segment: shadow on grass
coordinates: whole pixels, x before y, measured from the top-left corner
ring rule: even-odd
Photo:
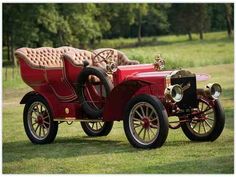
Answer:
[[[3,162],[11,162],[20,160],[25,159],[33,159],[38,157],[43,158],[51,158],[55,159],[60,158],[66,158],[80,156],[89,155],[93,155],[109,153],[114,153],[131,152],[135,150],[126,144],[122,144],[121,141],[105,140],[90,138],[71,137],[69,138],[57,138],[54,142],[50,144],[40,145],[35,145],[28,141],[19,141],[13,142],[3,143]]]
[[[142,173],[154,173],[169,174],[173,173],[186,174],[194,174],[192,173],[199,174],[213,174],[217,173],[232,174],[234,173],[234,156],[232,155],[224,155],[226,156],[214,157],[207,157],[207,159],[190,160],[186,161],[180,161],[173,163],[169,163],[164,165],[148,166],[148,168],[144,169],[142,169]]]
[[[31,143],[27,140],[28,141],[20,141],[3,143],[3,162],[11,162],[18,161],[24,159],[34,159],[38,157],[50,159],[77,157],[81,156],[92,155],[106,154],[121,153],[136,153],[142,151],[148,151],[148,150],[133,148],[128,142],[128,141],[106,140],[98,138],[78,137],[62,138],[58,137],[53,143],[44,145],[35,145]],[[176,146],[176,147],[180,146],[189,145],[191,142],[187,140],[185,141],[180,141],[166,142],[163,146]]]

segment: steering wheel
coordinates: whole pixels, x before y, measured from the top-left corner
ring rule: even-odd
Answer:
[[[107,50],[104,50],[100,52],[96,53],[98,54],[94,53],[95,54],[94,59],[94,61],[97,57],[98,58],[96,62],[95,60],[94,63],[100,63],[104,61],[107,65],[109,63],[112,61],[109,61],[109,57],[113,55],[114,54],[114,50],[110,49],[105,49]],[[108,52],[108,53],[105,57],[100,54],[106,53],[104,52]],[[103,59],[99,60],[99,58],[100,57]]]
[[[114,50],[112,49],[106,49],[96,54],[95,52],[94,60],[94,64],[100,63],[104,61],[106,64],[106,69],[108,73],[112,73],[116,71],[117,69],[117,65],[116,63],[112,61],[110,57],[114,54]],[[106,53],[105,52],[109,53],[105,56],[105,57],[100,54]],[[99,60],[99,57],[103,59]],[[97,61],[96,60],[95,62],[96,58],[98,58]]]

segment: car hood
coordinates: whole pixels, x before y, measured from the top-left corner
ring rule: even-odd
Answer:
[[[134,74],[127,77],[128,80],[132,79],[137,80],[150,80],[150,81],[154,80],[158,78],[160,79],[161,78],[166,78],[166,77],[171,75],[176,72],[180,70],[167,70],[165,71],[160,71],[146,72],[134,73]],[[198,81],[204,81],[209,79],[210,77],[210,75],[202,73],[200,74],[195,74],[197,82]]]

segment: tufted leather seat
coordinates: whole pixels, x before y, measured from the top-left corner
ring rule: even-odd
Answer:
[[[92,65],[93,63],[92,59],[94,55],[93,54],[92,52],[85,50],[77,49],[73,49],[75,50],[72,50],[68,52],[67,52],[62,56],[66,59],[70,60],[74,65],[79,66],[83,66],[83,61],[88,61],[89,65]]]
[[[34,48],[36,49],[28,48],[20,48],[15,51],[15,54],[18,59],[21,58],[23,58],[31,67],[36,68],[59,68],[63,67],[63,64],[61,58],[65,53],[76,49],[72,48],[74,47],[70,47],[62,46],[64,47],[54,48],[48,47]]]
[[[108,54],[109,56],[110,51],[105,51],[108,50],[112,50],[113,52],[113,53],[109,58],[114,62],[118,65],[116,66],[125,65],[132,65],[139,64],[139,62],[135,60],[129,60],[127,56],[122,52],[115,49],[109,48],[99,48],[101,49],[97,49],[92,52],[95,54],[95,55],[101,52],[101,56],[106,57]],[[97,62],[102,60],[102,58],[100,57],[96,57],[94,60],[95,65],[97,65],[101,67],[106,68],[106,63],[104,62],[97,63]],[[103,51],[105,52],[102,52]]]

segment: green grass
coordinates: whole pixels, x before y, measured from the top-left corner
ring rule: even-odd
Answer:
[[[130,48],[140,46],[160,45],[164,45],[177,42],[179,43],[182,42],[189,42],[188,36],[186,35],[167,35],[163,36],[143,37],[142,38],[141,44],[140,42],[139,44],[137,38],[120,38],[109,40],[111,39],[103,39],[100,43],[95,45],[95,48],[109,47],[112,48]],[[225,31],[223,32],[215,32],[205,33],[204,36],[204,40],[212,40],[227,39],[227,32]],[[192,34],[193,41],[199,40],[199,35],[197,34]]]
[[[25,134],[22,123],[22,116],[23,106],[18,104],[25,91],[20,89],[13,92],[8,91],[4,92],[3,111],[3,173],[233,173],[233,162],[234,158],[233,145],[233,135],[233,64],[222,65],[193,68],[189,68],[190,70],[198,73],[207,72],[213,75],[211,81],[219,81],[223,87],[223,95],[221,99],[225,109],[226,117],[226,126],[221,136],[214,142],[195,143],[188,140],[183,134],[181,130],[170,130],[167,141],[160,149],[146,150],[134,149],[128,142],[124,134],[123,127],[121,122],[116,122],[112,131],[107,137],[91,138],[86,137],[77,121],[70,126],[64,123],[60,125],[58,134],[54,143],[47,145],[34,145],[30,143]],[[203,81],[200,85],[205,85]]]
[[[215,33],[209,33],[205,34],[205,40],[202,41],[194,39],[193,41],[189,41],[184,38],[184,36],[178,36],[180,37],[172,36],[164,36],[159,38],[160,45],[146,46],[134,48],[120,49],[131,59],[139,60],[142,63],[153,63],[155,56],[159,53],[165,58],[166,64],[166,68],[174,68],[191,67],[221,64],[233,63],[234,59],[234,52],[233,39],[228,39],[224,32],[219,32]]]
[[[211,173],[223,173],[230,174],[234,173],[234,106],[233,102],[234,98],[234,91],[233,40],[227,38],[225,32],[218,33],[207,33],[204,41],[196,40],[197,36],[194,35],[194,40],[189,42],[186,36],[165,36],[154,39],[148,38],[143,39],[151,46],[142,46],[134,48],[126,48],[121,49],[131,58],[137,59],[144,63],[152,63],[154,57],[157,53],[161,53],[166,59],[167,68],[176,68],[181,67],[196,73],[209,73],[212,77],[210,82],[219,82],[223,88],[223,93],[221,99],[222,105],[224,106],[226,117],[226,124],[223,133],[216,141],[212,142],[197,143],[189,141],[184,135],[180,129],[176,130],[170,130],[166,143],[159,149],[146,150],[136,149],[129,144],[124,134],[122,122],[115,122],[114,127],[110,134],[106,137],[90,138],[86,136],[78,122],[76,122],[69,126],[66,123],[60,124],[58,133],[54,143],[47,145],[35,145],[31,144],[25,135],[22,120],[23,105],[19,105],[19,101],[30,88],[24,84],[20,77],[19,68],[14,70],[14,79],[12,76],[12,69],[3,68],[3,134],[3,173],[93,173],[149,173],[154,174],[165,173]],[[200,88],[210,81],[198,82]],[[134,39],[128,39],[126,42],[134,43]],[[112,40],[113,42],[118,43],[119,41]],[[7,71],[7,79],[5,74]],[[187,68],[194,66],[194,68]]]
[[[3,67],[2,71],[3,89],[3,90],[7,90],[11,89],[10,90],[27,88],[28,86],[23,82],[20,74],[20,70],[19,67]]]

